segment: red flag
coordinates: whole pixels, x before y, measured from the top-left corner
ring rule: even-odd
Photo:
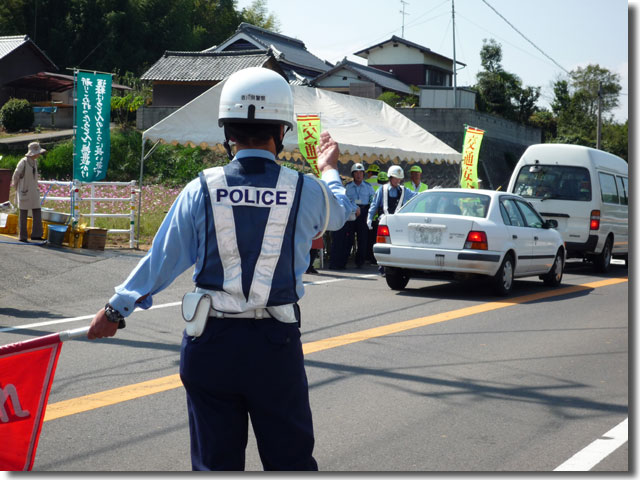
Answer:
[[[49,394],[62,344],[59,332],[42,337],[0,347],[0,470],[12,471],[32,469],[41,428]]]

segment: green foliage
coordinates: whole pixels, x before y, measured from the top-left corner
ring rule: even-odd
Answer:
[[[39,174],[42,179],[55,180],[71,180],[73,172],[73,145],[72,141],[64,141],[56,145],[48,151],[45,155],[40,157],[39,162]]]
[[[22,99],[11,98],[4,104],[0,110],[0,121],[6,130],[10,132],[17,131],[30,128],[34,121],[34,114],[33,109],[28,100]]]
[[[267,12],[265,0],[259,0],[241,11],[236,10],[236,0],[111,0],[107,1],[83,0],[1,0],[0,5],[0,36],[28,34],[59,68],[73,67],[110,72],[129,71],[139,76],[161,57],[166,50],[200,51],[219,44],[234,33],[240,23],[245,21],[276,32],[279,28],[276,16]]]
[[[394,92],[388,91],[383,93],[376,99],[382,101],[393,107],[397,107],[400,102],[401,98],[399,94],[398,94]]]
[[[618,75],[598,65],[588,65],[570,72],[568,79],[560,79],[554,83],[554,99],[551,104],[556,123],[556,133],[549,131],[545,133],[552,137],[552,142],[576,144],[593,147],[597,146],[598,94],[599,88],[601,95],[602,134],[601,148],[626,159],[628,158],[628,125],[615,123],[612,117],[606,115],[618,105],[618,96],[621,89]]]
[[[250,6],[243,9],[241,13],[242,21],[274,32],[280,32],[280,26],[277,17],[273,14],[268,12],[266,3],[266,0],[255,0]]]
[[[540,95],[540,87],[524,87],[520,78],[515,74],[505,71],[501,65],[502,57],[502,48],[494,39],[487,40],[485,39],[480,53],[482,65],[484,69],[477,74],[477,83],[475,87],[477,94],[477,102],[478,110],[496,115],[514,121],[527,124],[530,118],[538,109],[536,105]]]
[[[137,109],[145,104],[144,98],[140,95],[130,93],[123,97],[115,96],[111,96],[111,107],[112,117],[121,128],[124,128],[133,122],[135,125],[135,113]]]

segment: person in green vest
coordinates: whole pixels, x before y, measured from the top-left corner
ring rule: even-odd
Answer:
[[[375,164],[371,164],[368,168],[366,172],[366,177],[365,181],[373,186],[375,192],[379,185],[378,186],[378,181],[377,177],[380,171],[379,166]]]
[[[412,191],[417,193],[425,191],[429,188],[427,185],[421,182],[422,169],[419,165],[414,165],[409,169],[410,175],[410,181],[405,183],[404,186],[408,189]]]

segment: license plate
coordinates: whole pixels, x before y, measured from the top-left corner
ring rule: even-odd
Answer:
[[[409,237],[410,241],[417,244],[434,245],[438,245],[441,243],[443,231],[445,230],[445,226],[441,225],[423,224],[411,223],[408,225]]]

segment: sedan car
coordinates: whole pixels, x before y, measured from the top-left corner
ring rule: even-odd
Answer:
[[[555,230],[557,223],[553,220],[543,220],[534,207],[520,196],[500,191],[452,188],[436,188],[419,194],[392,215],[381,215],[373,251],[378,264],[384,266],[386,283],[394,290],[403,290],[411,277],[450,277],[457,279],[478,275],[489,277],[498,295],[508,295],[512,288],[514,278],[538,275],[546,285],[556,286],[561,283],[565,261],[565,247],[560,233]]]

